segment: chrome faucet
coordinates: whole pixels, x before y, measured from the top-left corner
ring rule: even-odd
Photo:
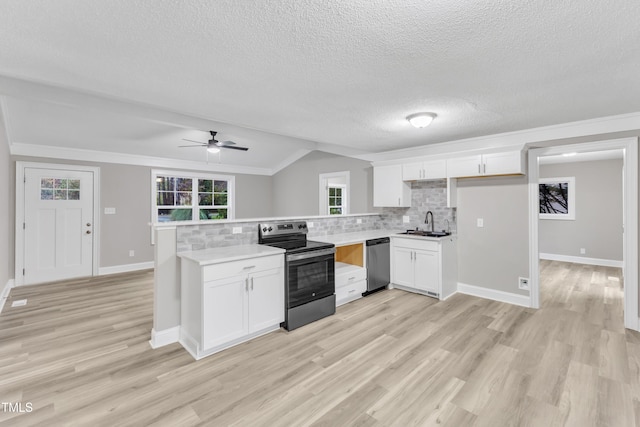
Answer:
[[[434,230],[434,222],[433,215],[432,211],[428,211],[425,218],[425,224],[432,226],[431,227],[431,231],[433,234]],[[429,215],[431,215],[431,222],[429,222]]]

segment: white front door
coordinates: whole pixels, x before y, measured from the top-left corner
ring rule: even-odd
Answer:
[[[37,168],[29,167],[25,170],[24,207],[24,257],[23,284],[32,284],[93,275],[93,247],[94,215],[93,172],[70,170]]]

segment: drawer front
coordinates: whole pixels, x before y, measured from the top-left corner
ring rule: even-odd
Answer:
[[[424,240],[416,238],[403,238],[393,237],[393,243],[395,247],[403,247],[411,249],[423,250],[430,251],[440,251],[440,244],[438,241],[428,240]]]
[[[366,292],[367,288],[366,287],[366,280],[362,280],[340,288],[336,288],[336,301],[341,301],[347,299],[356,297],[360,297],[362,293]]]
[[[284,266],[284,255],[271,255],[269,256],[261,257],[210,265],[203,267],[203,281],[205,282],[213,280],[217,280],[229,277],[257,272],[272,269],[279,268]]]
[[[355,283],[362,281],[366,279],[366,269],[358,269],[357,271],[353,271],[342,274],[337,274],[335,278],[335,285],[336,289],[347,286],[350,286]]]

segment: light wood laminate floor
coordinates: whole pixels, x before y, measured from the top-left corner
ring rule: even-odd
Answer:
[[[228,426],[398,426],[421,425],[469,426],[636,426],[640,409],[640,334],[624,331],[622,316],[622,288],[619,269],[544,261],[542,265],[542,309],[534,310],[458,294],[444,302],[397,290],[384,291],[338,308],[337,314],[289,333],[278,331],[196,362],[177,343],[153,351],[148,344],[152,322],[152,271],[14,289],[0,317],[0,401],[31,403],[33,412],[20,414],[0,411],[1,425],[156,425],[179,426],[199,425]],[[10,308],[12,300],[28,298],[26,307]]]

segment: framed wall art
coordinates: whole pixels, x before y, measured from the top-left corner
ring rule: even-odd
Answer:
[[[545,219],[568,220],[575,220],[575,177],[561,177],[557,178],[543,178],[539,179],[539,219]]]

